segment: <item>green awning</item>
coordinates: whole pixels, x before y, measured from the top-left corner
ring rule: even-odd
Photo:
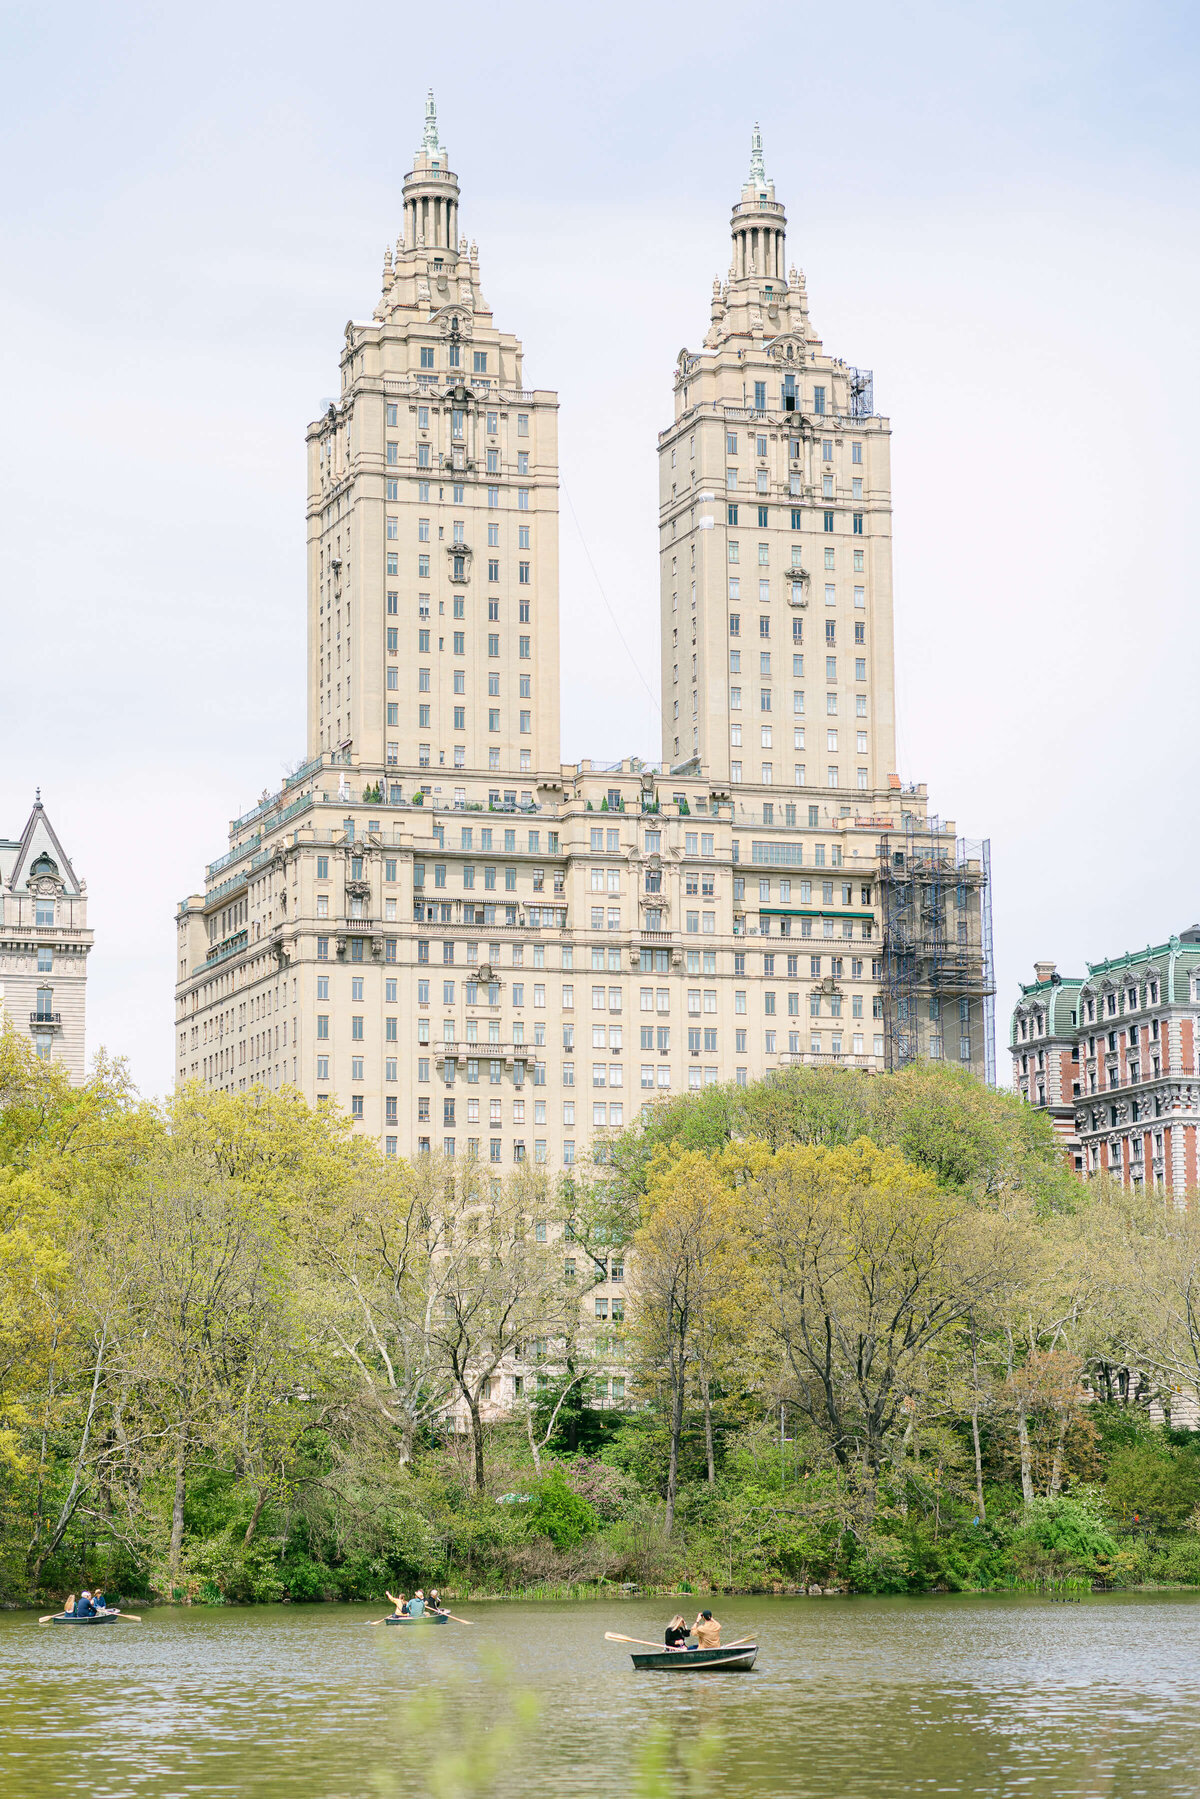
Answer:
[[[805,917],[859,920],[868,920],[874,922],[875,914],[871,912],[826,912],[820,909],[777,907],[762,905],[755,907],[752,902],[746,902],[748,911],[774,916]]]

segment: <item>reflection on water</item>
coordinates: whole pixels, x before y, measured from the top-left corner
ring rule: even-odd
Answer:
[[[478,1626],[402,1632],[366,1626],[378,1607],[292,1607],[149,1612],[144,1623],[89,1630],[41,1628],[25,1613],[0,1618],[0,1792],[21,1799],[88,1792],[98,1799],[303,1795],[308,1799],[362,1799],[379,1791],[407,1799],[426,1793],[419,1753],[403,1739],[404,1700],[433,1686],[448,1693],[444,1733],[455,1741],[455,1719],[498,1703],[479,1651],[493,1650],[514,1682],[539,1694],[542,1709],[520,1756],[494,1791],[506,1797],[625,1791],[631,1747],[659,1720],[684,1738],[712,1729],[723,1741],[718,1789],[724,1799],[861,1799],[935,1794],[1000,1799],[1194,1799],[1200,1789],[1200,1594],[1098,1595],[1075,1607],[1006,1596],[871,1600],[722,1600],[727,1639],[751,1630],[762,1647],[752,1675],[635,1675],[623,1646],[603,1641],[606,1628],[656,1639],[673,1606],[666,1602],[459,1606]]]

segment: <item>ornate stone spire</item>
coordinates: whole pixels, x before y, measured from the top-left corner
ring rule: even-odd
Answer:
[[[752,134],[752,153],[748,181],[752,186],[765,186],[768,180],[765,169],[761,129],[756,121]]]
[[[441,148],[438,137],[436,105],[432,88],[427,93],[423,142],[423,147],[427,153],[437,152]]]

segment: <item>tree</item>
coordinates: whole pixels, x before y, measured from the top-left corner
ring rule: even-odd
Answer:
[[[871,1523],[880,1471],[906,1401],[922,1388],[925,1360],[935,1344],[994,1288],[1008,1260],[1003,1234],[969,1211],[961,1197],[941,1192],[931,1174],[915,1168],[896,1153],[864,1141],[847,1148],[788,1148],[766,1156],[742,1149],[744,1218],[759,1278],[759,1311],[766,1340],[780,1359],[782,1392],[804,1412],[842,1467],[862,1480],[864,1524]]]
[[[1111,1209],[1122,1208],[1124,1228],[1120,1275],[1132,1284],[1136,1302],[1125,1333],[1124,1361],[1142,1371],[1169,1396],[1173,1393],[1200,1393],[1200,1211],[1194,1193],[1182,1207],[1168,1196],[1155,1194],[1125,1198],[1108,1194]]]
[[[576,1244],[573,1222],[552,1182],[538,1171],[523,1169],[503,1181],[468,1163],[459,1173],[445,1172],[432,1214],[434,1303],[430,1319],[431,1336],[468,1414],[472,1441],[475,1485],[482,1492],[486,1485],[482,1407],[501,1366],[534,1340],[563,1341],[579,1335],[581,1298],[594,1282],[586,1243]]]
[[[637,1348],[644,1367],[667,1384],[669,1442],[666,1493],[666,1531],[669,1536],[674,1526],[686,1392],[694,1368],[699,1374],[705,1407],[707,1463],[713,1476],[710,1379],[720,1346],[732,1340],[738,1322],[734,1299],[740,1268],[730,1189],[711,1159],[696,1149],[672,1157],[660,1152],[652,1167],[643,1209],[645,1221],[634,1239],[633,1300]]]
[[[315,1276],[311,1299],[311,1328],[315,1339],[326,1338],[336,1358],[352,1369],[362,1399],[398,1439],[398,1460],[410,1462],[417,1432],[445,1412],[455,1388],[434,1319],[444,1300],[445,1257],[441,1252],[445,1187],[455,1179],[448,1166],[428,1157],[416,1165],[369,1163],[339,1192],[323,1195],[320,1208],[308,1218],[304,1241],[306,1258]]]
[[[344,1173],[349,1135],[336,1119],[309,1110],[299,1099],[258,1089],[237,1095],[188,1089],[170,1098],[158,1116],[158,1134],[111,1209],[107,1233],[107,1256],[125,1267],[128,1303],[109,1357],[113,1435],[123,1450],[131,1495],[165,1472],[171,1486],[171,1515],[166,1557],[168,1582],[174,1587],[180,1575],[189,1469],[201,1454],[221,1455],[262,1484],[281,1441],[291,1441],[306,1415],[298,1397],[315,1384],[304,1351],[298,1294],[286,1216]]]

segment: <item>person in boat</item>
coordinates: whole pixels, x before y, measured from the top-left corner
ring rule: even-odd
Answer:
[[[409,1603],[403,1595],[399,1596],[392,1595],[389,1591],[385,1596],[393,1603],[395,1616],[406,1616],[410,1615]]]
[[[66,1616],[74,1615],[76,1603],[76,1596],[73,1592],[64,1602],[61,1615]]]
[[[96,1616],[97,1608],[89,1590],[83,1589],[75,1608],[74,1615],[78,1617],[87,1617]]]
[[[414,1617],[424,1616],[426,1604],[422,1589],[418,1589],[409,1603],[409,1614]]]
[[[676,1614],[667,1626],[665,1633],[665,1645],[668,1650],[685,1650],[688,1645],[688,1640],[690,1633],[682,1614]]]
[[[715,1649],[720,1647],[720,1637],[721,1627],[720,1622],[714,1619],[711,1610],[705,1609],[698,1614],[693,1630],[697,1638],[697,1647],[701,1649]]]
[[[427,1604],[427,1609],[434,1614],[440,1615],[443,1609],[441,1604],[440,1597],[437,1589],[432,1589]]]

